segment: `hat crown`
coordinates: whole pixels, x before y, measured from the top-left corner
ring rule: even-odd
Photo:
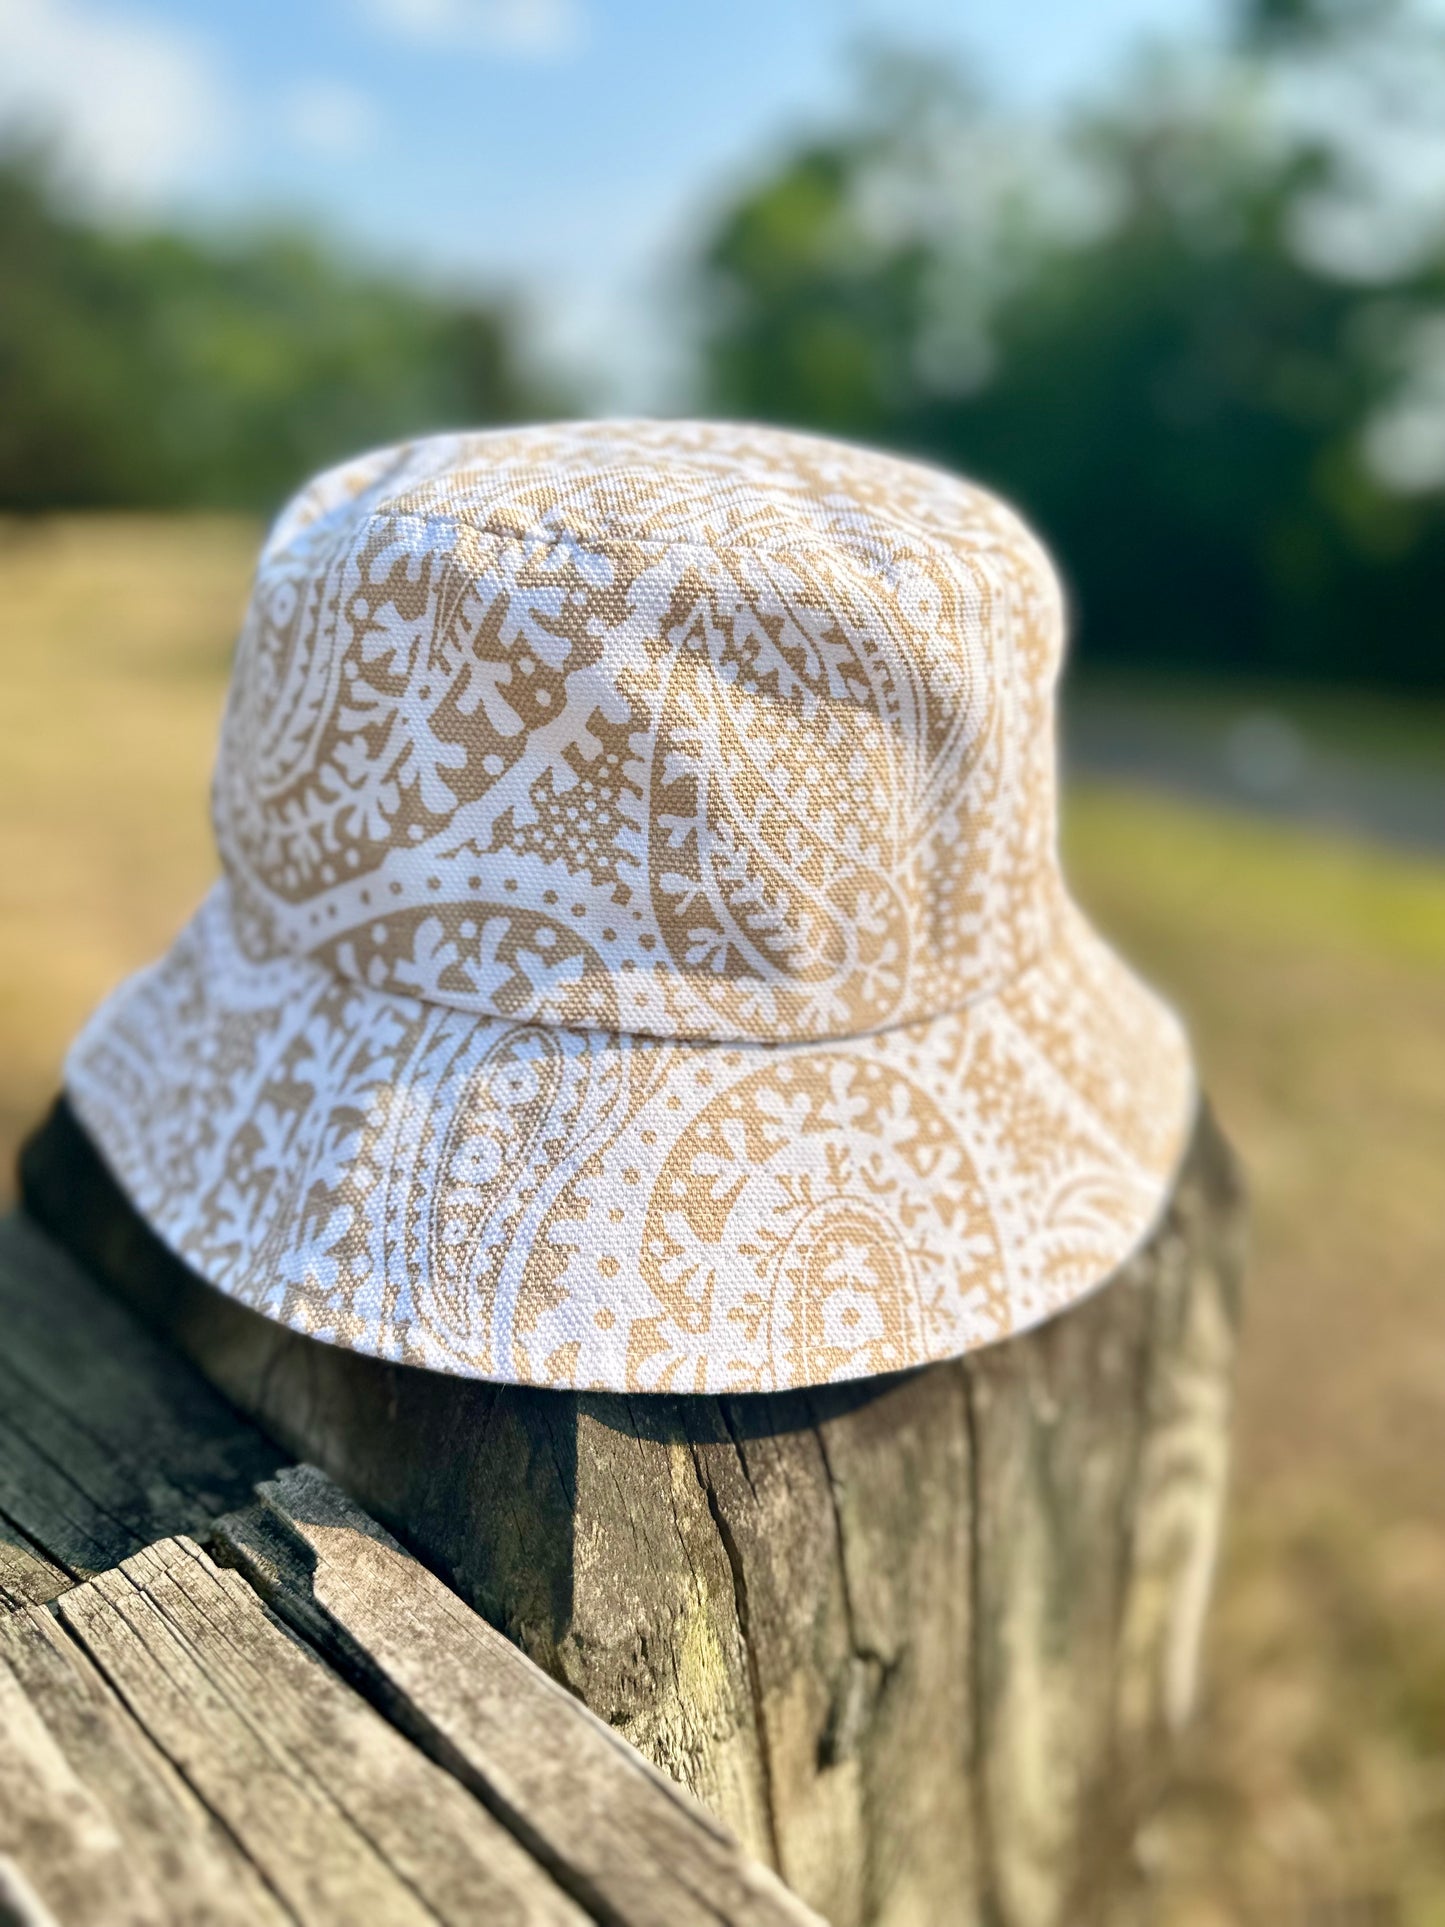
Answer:
[[[1043,549],[1010,511],[983,490],[937,471],[840,444],[753,427],[642,421],[438,437],[364,457],[317,479],[283,512],[263,552],[234,671],[215,788],[216,829],[249,949],[305,953],[363,984],[499,1017],[682,1037],[781,1041],[845,1036],[934,1016],[1009,983],[1043,951],[1057,904],[1052,702],[1063,632],[1059,585]]]

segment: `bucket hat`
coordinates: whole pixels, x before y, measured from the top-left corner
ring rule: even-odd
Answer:
[[[683,1392],[769,1390],[882,1373],[964,1352],[1035,1324],[1105,1281],[1157,1220],[1191,1128],[1196,1088],[1180,1024],[1094,934],[1067,894],[1057,861],[1053,699],[1064,634],[1062,595],[1046,551],[1010,509],[969,481],[845,444],[749,426],[643,420],[435,437],[370,454],[320,476],[285,509],[265,543],[235,660],[212,800],[223,875],[167,955],[114,992],[72,1045],[65,1078],[73,1107],[140,1215],[196,1273],[260,1313],[334,1345],[451,1373],[540,1386]]]

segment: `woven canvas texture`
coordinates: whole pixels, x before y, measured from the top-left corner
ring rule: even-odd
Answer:
[[[513,1382],[639,1390],[762,1390],[875,1373],[963,1351],[1036,1321],[1106,1278],[1152,1223],[1184,1143],[1194,1102],[1187,1046],[1174,1018],[1094,937],[1067,899],[1056,865],[1052,703],[1064,632],[1057,578],[1036,539],[987,492],[939,472],[827,441],[714,424],[624,422],[445,437],[375,454],[319,478],[286,510],[265,546],[237,655],[213,798],[225,877],[168,957],[101,1007],[68,1059],[70,1096],[121,1181],[162,1236],[211,1282],[297,1330],[389,1358]]]

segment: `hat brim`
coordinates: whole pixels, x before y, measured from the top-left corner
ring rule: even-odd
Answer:
[[[1071,905],[1062,907],[1049,954],[1005,990],[927,1022],[835,1041],[792,1045],[690,1043],[481,1017],[356,985],[299,956],[256,961],[241,951],[222,882],[162,961],[120,987],[75,1041],[65,1069],[71,1103],[129,1198],[168,1245],[213,1286],[288,1327],[357,1351],[459,1375],[561,1388],[714,1393],[782,1389],[892,1371],[963,1353],[1034,1325],[1104,1283],[1154,1227],[1190,1135],[1197,1098],[1187,1042],[1175,1016],[1125,968]]]

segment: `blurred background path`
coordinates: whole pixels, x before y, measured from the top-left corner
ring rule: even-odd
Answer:
[[[1068,692],[1062,736],[1067,769],[1079,775],[1108,778],[1427,853],[1445,854],[1445,713],[1387,708],[1364,697],[1324,699],[1276,690],[1265,696],[1242,689],[1198,687],[1170,690],[1092,684]]]

